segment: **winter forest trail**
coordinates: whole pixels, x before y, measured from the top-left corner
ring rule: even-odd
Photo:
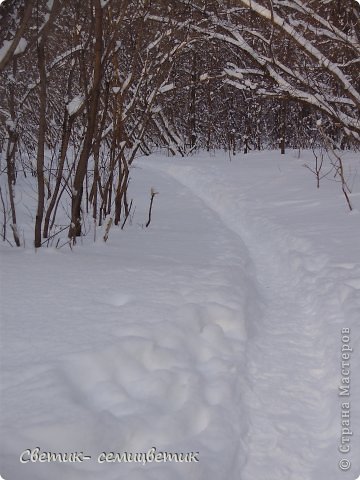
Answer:
[[[72,252],[55,249],[8,251],[2,257],[3,281],[1,302],[3,319],[1,358],[2,367],[1,474],[6,480],[65,480],[184,480],[354,480],[352,472],[338,474],[336,453],[339,439],[338,364],[340,327],[357,318],[360,302],[360,267],[340,256],[331,258],[314,231],[308,211],[317,203],[311,196],[305,200],[295,181],[284,198],[278,194],[276,165],[272,184],[263,162],[251,184],[243,168],[256,169],[256,163],[248,167],[207,160],[152,158],[140,160],[133,170],[132,192],[137,208],[132,225],[123,231],[111,229],[108,242],[86,243]],[[153,447],[165,452],[199,452],[199,463],[97,463],[100,452],[146,452]],[[21,464],[18,457],[24,449],[38,446],[44,451],[85,451],[93,460],[80,464]],[[144,228],[150,199],[143,194],[153,187],[158,191],[150,229]],[[305,211],[307,230],[299,234],[293,219],[281,223],[283,208],[289,213],[302,224],[301,212]],[[359,442],[353,439],[353,469],[357,469]],[[360,426],[358,406],[352,409],[354,431]],[[359,394],[354,380],[354,395]]]

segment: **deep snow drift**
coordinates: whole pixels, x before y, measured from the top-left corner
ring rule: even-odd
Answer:
[[[339,186],[330,174],[317,191],[314,179],[303,164],[312,162],[311,154],[280,156],[276,151],[234,157],[201,155],[185,159],[152,156],[138,161],[132,171],[131,197],[137,206],[133,220],[122,232],[113,226],[107,244],[102,243],[100,228],[94,244],[90,235],[75,250],[46,248],[34,253],[29,239],[24,250],[1,245],[1,475],[7,480],[118,480],[177,480],[325,480],[354,479],[360,471],[359,342],[360,282],[359,211],[348,212]],[[132,462],[98,463],[101,452],[148,452],[153,446],[160,452],[194,452],[198,462]],[[39,447],[42,452],[83,452],[93,458],[80,462],[20,462],[21,452]],[[339,397],[342,376],[340,363],[343,329],[350,328],[351,397]],[[350,452],[341,453],[341,403],[350,402],[352,435]],[[345,154],[354,207],[359,207],[359,161],[350,153]],[[145,228],[151,186],[159,192],[155,200],[151,227]],[[29,205],[22,211],[21,222],[27,237]],[[343,473],[337,465],[341,459],[353,463],[349,471]]]

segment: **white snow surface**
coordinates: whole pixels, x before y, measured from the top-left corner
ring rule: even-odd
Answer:
[[[74,115],[81,107],[85,100],[83,96],[79,95],[77,95],[67,104],[67,108],[69,115]]]
[[[10,40],[4,40],[3,44],[0,49],[0,62],[5,57],[12,43],[12,41]]]
[[[26,39],[22,37],[19,42],[15,50],[14,55],[17,55],[23,53],[26,49],[28,43]]]
[[[137,205],[133,222],[122,231],[112,226],[106,245],[101,238],[101,228],[94,244],[89,236],[72,250],[44,248],[34,252],[28,239],[26,248],[17,249],[1,244],[1,474],[5,480],[116,480],[120,479],[139,480],[354,480],[360,473],[360,416],[359,355],[360,271],[359,159],[351,153],[344,153],[355,209],[350,215],[338,184],[331,178],[322,180],[319,191],[305,163],[312,164],[311,154],[265,152],[234,156],[201,154],[186,159],[155,156],[139,159],[133,169],[130,196]],[[341,403],[350,399],[339,396],[342,327],[351,329],[351,452],[340,454]],[[199,462],[97,463],[101,452],[146,452],[153,447],[162,452],[198,452]],[[83,452],[93,458],[81,463],[20,463],[21,452],[38,447],[43,452]],[[145,229],[151,186],[160,193],[154,199],[151,227]],[[31,206],[19,213],[20,227],[27,234],[26,222]],[[352,461],[351,469],[343,473],[337,465],[342,458]]]

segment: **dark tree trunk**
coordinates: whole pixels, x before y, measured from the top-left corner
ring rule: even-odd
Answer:
[[[86,132],[80,157],[75,174],[73,185],[71,213],[71,224],[69,230],[68,236],[75,243],[77,237],[81,236],[81,206],[83,194],[83,185],[87,170],[88,161],[92,146],[95,131],[100,95],[100,89],[102,77],[102,45],[103,41],[102,18],[102,9],[100,0],[93,0],[95,21],[95,37],[94,60],[94,79],[92,89],[88,99],[88,115]]]
[[[41,247],[41,230],[44,211],[45,191],[44,162],[46,127],[46,98],[47,94],[46,89],[46,74],[45,51],[44,41],[42,39],[38,46],[38,64],[40,79],[40,100],[39,123],[38,139],[37,160],[36,159],[37,171],[38,200],[35,224],[35,238],[34,242],[35,248]]]

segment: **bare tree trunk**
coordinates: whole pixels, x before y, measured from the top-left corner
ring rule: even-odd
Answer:
[[[128,207],[127,203],[126,194],[128,188],[129,180],[129,170],[125,160],[124,163],[124,169],[121,168],[121,164],[119,161],[119,176],[117,190],[115,198],[115,219],[114,221],[115,225],[119,225],[121,213],[122,204],[124,201],[125,216],[128,216],[129,212],[128,211]]]
[[[193,50],[192,63],[191,87],[190,94],[190,108],[189,131],[189,141],[191,149],[195,147],[196,143],[196,93],[197,71],[197,65],[196,52]]]
[[[37,177],[38,197],[37,209],[35,221],[34,242],[35,249],[41,247],[41,243],[42,238],[41,234],[45,203],[45,179],[44,170],[45,150],[47,123],[46,118],[47,96],[47,79],[46,66],[45,47],[47,36],[54,21],[61,8],[59,0],[55,0],[52,7],[50,15],[45,25],[42,29],[40,38],[37,45],[37,56],[39,75],[39,123],[37,143],[36,172]]]
[[[96,223],[98,206],[98,187],[100,192],[100,196],[103,197],[99,167],[100,148],[101,146],[103,132],[105,127],[108,110],[110,87],[110,83],[107,81],[106,88],[104,95],[103,108],[104,108],[100,125],[97,131],[96,138],[94,142],[92,150],[94,159],[94,166],[93,181],[90,193],[89,200],[92,205],[93,217],[95,223]]]
[[[9,107],[12,123],[7,126],[8,140],[6,151],[6,156],[7,176],[9,196],[12,221],[11,229],[12,229],[14,239],[16,246],[20,247],[20,241],[17,226],[14,186],[16,181],[15,156],[18,139],[18,135],[15,129],[16,112],[15,96],[14,85],[11,85],[9,92]],[[17,63],[14,59],[13,66],[13,74],[16,78]]]
[[[34,240],[35,249],[41,247],[41,230],[44,211],[45,188],[44,173],[44,159],[45,147],[46,125],[46,102],[47,98],[46,83],[46,75],[45,52],[43,39],[41,39],[37,48],[38,56],[38,64],[40,79],[40,91],[39,95],[40,99],[38,140],[37,159],[36,158],[37,172],[38,200],[35,224],[35,242]]]
[[[287,110],[287,101],[288,100],[284,99],[281,101],[280,114],[281,119],[280,134],[280,144],[281,154],[285,154],[286,136],[286,130]]]
[[[206,89],[207,109],[208,113],[207,128],[207,137],[206,148],[208,152],[210,151],[211,147],[211,139],[213,127],[212,120],[212,98],[210,84],[208,84]]]
[[[47,209],[44,222],[43,235],[44,238],[48,238],[49,233],[49,229],[50,219],[58,198],[59,193],[63,176],[63,173],[66,155],[71,133],[72,125],[74,121],[74,117],[69,118],[68,114],[65,108],[63,127],[61,147],[55,187],[49,206]]]
[[[320,133],[321,133],[324,139],[327,150],[331,152],[335,158],[335,163],[332,159],[331,163],[335,169],[335,177],[339,174],[341,185],[342,191],[345,197],[349,210],[352,211],[353,209],[349,196],[350,190],[345,177],[343,161],[340,155],[336,154],[335,148],[331,139],[327,136],[325,132],[321,126],[319,126]]]
[[[71,215],[71,224],[69,230],[68,236],[75,243],[77,237],[81,236],[81,206],[83,194],[83,184],[87,170],[88,160],[90,155],[96,124],[100,94],[100,88],[102,77],[102,46],[103,40],[102,17],[102,9],[100,0],[93,0],[95,23],[95,37],[94,60],[94,74],[93,87],[91,91],[91,96],[87,99],[88,103],[88,110],[87,127],[83,145],[75,175],[73,185]]]
[[[3,221],[2,238],[4,242],[6,240],[7,228],[7,211],[2,193],[1,186],[0,187],[0,197],[3,210]]]
[[[159,194],[152,188],[151,189],[151,198],[150,203],[148,216],[148,220],[145,226],[148,228],[151,222],[152,214],[152,208],[155,195]]]
[[[15,132],[11,131],[9,134],[9,138],[6,155],[7,169],[7,175],[9,195],[11,212],[12,220],[12,229],[15,243],[19,248],[20,242],[17,227],[16,211],[14,198],[15,196],[14,190],[15,178],[15,156],[16,146],[17,140]]]

